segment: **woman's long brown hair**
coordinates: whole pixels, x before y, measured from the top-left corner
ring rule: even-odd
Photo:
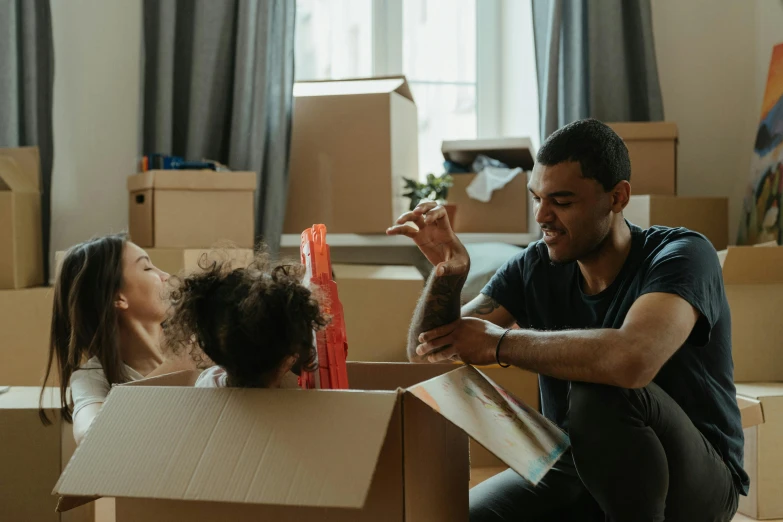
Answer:
[[[39,416],[45,425],[51,424],[43,406],[43,396],[55,359],[59,378],[61,417],[68,422],[72,422],[72,406],[67,394],[72,374],[89,358],[97,356],[109,385],[128,382],[129,378],[121,358],[118,331],[118,316],[114,302],[122,284],[122,263],[124,247],[128,239],[123,235],[109,235],[81,243],[69,249],[62,261],[55,285],[50,347],[45,379],[40,397]]]

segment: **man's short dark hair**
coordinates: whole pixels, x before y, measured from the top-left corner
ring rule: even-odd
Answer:
[[[547,166],[552,166],[565,162],[579,162],[583,177],[594,179],[600,183],[607,192],[611,190],[622,180],[630,181],[631,165],[627,149],[623,141],[609,126],[595,119],[586,119],[571,123],[554,132],[545,142],[537,153],[537,163]]]

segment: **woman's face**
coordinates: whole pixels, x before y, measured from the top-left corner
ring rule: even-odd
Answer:
[[[169,277],[169,274],[155,267],[144,250],[133,243],[127,241],[123,252],[122,267],[123,279],[116,303],[120,311],[120,315],[130,319],[134,319],[145,322],[161,322],[165,319],[169,305],[165,297],[165,284]]]

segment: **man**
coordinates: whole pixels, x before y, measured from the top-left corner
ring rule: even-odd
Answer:
[[[729,521],[737,509],[738,493],[747,494],[749,479],[743,469],[743,436],[733,380],[730,333],[730,314],[715,248],[702,236],[689,230],[658,227],[643,230],[624,220],[623,210],[629,201],[631,165],[625,144],[609,127],[593,119],[569,124],[552,135],[539,150],[529,186],[543,238],[507,262],[488,283],[481,295],[460,309],[460,292],[470,268],[468,253],[451,229],[444,207],[428,201],[402,216],[386,233],[411,237],[435,267],[413,317],[408,350],[410,360],[425,362],[460,360],[474,365],[510,364],[539,373],[543,414],[570,434],[571,449],[537,487],[508,470],[471,490],[470,521],[587,520],[642,521]]]

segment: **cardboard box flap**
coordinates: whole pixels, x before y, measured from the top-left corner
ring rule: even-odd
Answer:
[[[388,77],[362,78],[338,80],[331,80],[298,82],[294,84],[293,93],[295,97],[348,95],[371,94],[383,94],[395,92],[414,102],[413,96],[405,76],[390,76]]]
[[[672,122],[613,122],[607,124],[624,140],[676,140],[678,137],[678,129],[676,123]]]
[[[504,390],[475,368],[471,366],[465,366],[411,387],[408,391],[465,432],[515,471],[534,485],[538,483],[568,448],[570,443],[567,435],[538,413]]]
[[[361,508],[364,504],[390,420],[399,398],[398,392],[359,393],[343,391],[326,391],[136,386],[119,386],[113,390],[57,484],[54,493],[67,497],[104,496],[328,507]]]
[[[0,148],[0,156],[7,157],[14,159],[22,172],[25,176],[33,185],[36,191],[40,190],[41,177],[40,168],[40,157],[38,147],[33,146],[27,147]]]
[[[730,247],[722,253],[718,254],[722,264],[723,277],[726,284],[758,284],[779,283],[783,282],[783,247],[775,247],[759,248],[742,246],[740,247]]]
[[[10,157],[4,156],[0,156],[0,191],[10,191],[20,193],[38,193],[38,188],[29,177],[23,171],[16,160]]]
[[[740,409],[742,429],[744,429],[764,423],[764,418],[761,403],[759,400],[738,395],[737,398],[737,402]]]
[[[738,400],[744,398],[762,401],[766,398],[777,397],[783,397],[783,382],[764,382],[760,383],[739,383],[735,384]]]
[[[535,162],[535,152],[530,138],[500,138],[498,139],[456,140],[442,142],[442,153],[445,159],[464,166],[470,166],[478,155],[482,154],[502,162],[512,168],[519,167],[526,171],[532,170]]]
[[[216,172],[208,170],[151,170],[146,172],[135,174],[128,177],[127,182],[127,188],[130,193],[151,189],[162,190],[193,190],[216,191],[251,191],[256,189],[256,176],[254,172],[237,171],[225,172]]]

